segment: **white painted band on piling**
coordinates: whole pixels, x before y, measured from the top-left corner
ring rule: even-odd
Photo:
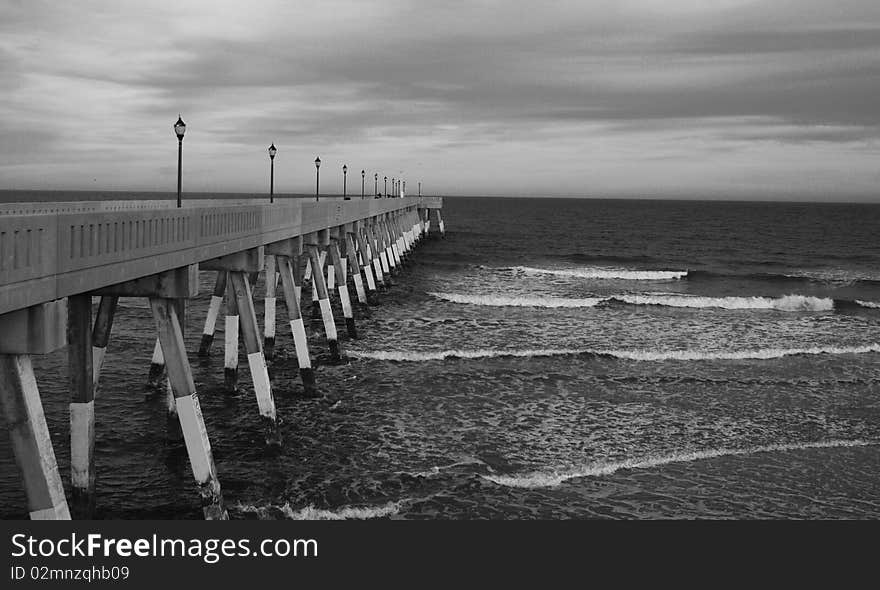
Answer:
[[[443,220],[441,219],[439,222],[439,229],[441,234],[444,234],[445,232],[445,225]]]
[[[225,368],[237,368],[238,364],[239,319],[239,316],[226,316],[225,321]]]
[[[386,248],[382,253],[382,258],[383,269],[386,273],[390,273],[390,269],[396,266],[392,263],[394,262],[393,255],[389,255],[389,248]]]
[[[326,283],[328,290],[328,292],[332,292],[333,289],[335,289],[335,269],[332,264],[327,266],[327,278]]]
[[[367,303],[366,293],[364,287],[362,277],[360,273],[353,275],[353,278],[359,303]]]
[[[319,299],[317,289],[314,281],[311,282],[312,292],[312,300],[313,302],[318,300]]]
[[[94,444],[94,401],[69,404],[71,441],[70,445],[71,459],[71,480],[73,487],[85,490],[89,488],[90,470],[90,458],[93,454]]]
[[[338,291],[342,308],[343,308],[343,314],[345,318],[353,318],[353,316],[351,304],[350,297],[347,285],[342,285],[338,287]]]
[[[157,337],[157,340],[156,340],[152,357],[152,364],[160,365],[164,365],[165,363],[164,357],[160,342]]]
[[[276,321],[276,297],[265,297],[265,317],[264,336],[268,338],[274,338],[276,331],[275,327]]]
[[[367,285],[370,291],[375,291],[376,287],[372,269],[369,264],[363,265],[363,272],[366,277],[367,281]]]
[[[217,319],[223,298],[220,296],[214,296],[212,295],[206,319],[205,325],[203,330],[203,334],[208,335],[213,335],[215,331],[216,319]]]
[[[256,352],[248,355],[248,362],[254,387],[260,415],[275,420],[276,416],[275,404],[273,399],[269,377],[264,355],[262,352]]]
[[[311,368],[310,357],[308,347],[306,334],[302,318],[298,318],[290,321],[291,330],[294,340],[298,364],[300,369],[307,368]]]
[[[301,293],[302,287],[299,285],[294,285],[294,291],[297,305],[300,305],[301,299]]]
[[[348,277],[348,262],[347,258],[342,258],[340,262],[341,262],[342,273],[344,277]]]
[[[312,272],[310,259],[306,263],[304,274],[304,280],[306,281],[310,280]]]
[[[93,383],[94,393],[97,394],[97,387],[106,352],[106,348],[92,346],[93,364]]]
[[[382,265],[380,265],[380,259],[378,258],[373,259],[373,264],[375,271],[375,275],[378,281],[381,282],[383,281],[383,274]]]
[[[169,415],[173,417],[177,415],[177,411],[176,400],[174,395],[173,388],[169,377],[166,380],[166,408]]]
[[[30,512],[29,515],[30,520],[71,520],[71,518],[66,500],[62,503],[60,503],[50,508]]]
[[[321,299],[319,302],[327,339],[333,341],[338,340],[336,328],[329,299]]]
[[[211,449],[197,395],[194,391],[191,395],[176,398],[176,407],[194,477],[198,484],[204,484],[214,479],[213,466],[213,459],[211,453]]]

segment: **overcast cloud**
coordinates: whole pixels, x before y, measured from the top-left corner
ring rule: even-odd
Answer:
[[[184,143],[184,190],[260,192],[268,188],[268,143],[277,145],[276,192],[311,192],[316,154],[322,158],[322,189],[341,193],[343,162],[350,167],[349,190],[358,193],[360,169],[383,176],[407,178],[410,194],[421,180],[426,194],[765,196],[880,199],[880,3],[875,0],[592,0],[547,2],[493,1],[341,1],[185,2],[0,0],[0,188],[131,190],[176,190],[176,141],[171,128],[179,112],[189,126]]]

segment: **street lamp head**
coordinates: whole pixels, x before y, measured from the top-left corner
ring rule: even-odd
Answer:
[[[315,161],[314,161],[316,168],[316,169],[320,167],[321,161],[319,157],[316,157]]]
[[[387,183],[387,176],[385,176],[384,179]]]
[[[362,170],[361,175],[362,173],[362,179],[365,178],[365,170]]]
[[[273,142],[268,149],[268,152],[271,159],[274,159],[275,155],[276,155],[277,151],[276,147],[274,146],[274,142]]]
[[[343,173],[346,174],[347,174],[347,165],[343,165]]]
[[[378,178],[378,173],[374,173],[374,178],[377,182]]]
[[[185,134],[186,126],[180,115],[177,121],[174,125],[174,130],[179,140],[182,140]]]

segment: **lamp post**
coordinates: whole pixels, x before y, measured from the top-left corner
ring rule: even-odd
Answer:
[[[418,195],[420,198],[421,194],[421,182],[418,182]]]
[[[396,193],[396,182],[394,178],[392,178],[392,197],[394,197]]]
[[[316,157],[314,162],[316,167],[316,201],[320,200],[319,199],[319,170],[321,162],[319,157]]]
[[[344,188],[343,192],[344,200],[350,200],[347,196],[347,165],[344,164],[342,170],[343,170],[344,180]]]
[[[384,193],[387,198],[387,176],[385,176],[384,179]]]
[[[173,128],[179,141],[178,160],[177,196],[177,206],[179,209],[182,205],[181,197],[182,177],[182,141],[186,130],[186,126],[179,113],[179,117]]]
[[[402,185],[403,190],[401,194],[402,196],[405,195],[406,191],[406,181],[404,181],[403,180]]]
[[[374,173],[374,197],[378,197],[378,173]]]
[[[273,142],[268,149],[270,160],[270,203],[274,203],[274,158],[277,152],[277,150]]]
[[[365,170],[362,170],[361,174],[362,176],[362,199],[366,198],[365,197],[364,187],[365,185]]]

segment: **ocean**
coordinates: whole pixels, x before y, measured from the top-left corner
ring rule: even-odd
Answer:
[[[849,204],[448,197],[444,201],[445,238],[425,240],[375,306],[356,311],[359,340],[346,339],[341,313],[337,313],[344,363],[329,365],[320,318],[308,325],[322,399],[303,399],[285,310],[279,298],[276,357],[270,368],[284,446],[267,450],[242,350],[239,393],[223,392],[222,320],[210,359],[196,357],[214,276],[203,271],[201,295],[187,306],[187,344],[222,489],[231,519],[874,519],[880,517],[880,254],[877,244],[880,205]],[[145,388],[155,330],[145,301],[120,301],[96,401],[97,519],[202,518],[183,444],[167,440],[164,402]],[[60,470],[68,480],[69,456],[65,353],[36,358],[35,367]],[[0,439],[0,518],[26,518],[27,510],[7,437]]]

